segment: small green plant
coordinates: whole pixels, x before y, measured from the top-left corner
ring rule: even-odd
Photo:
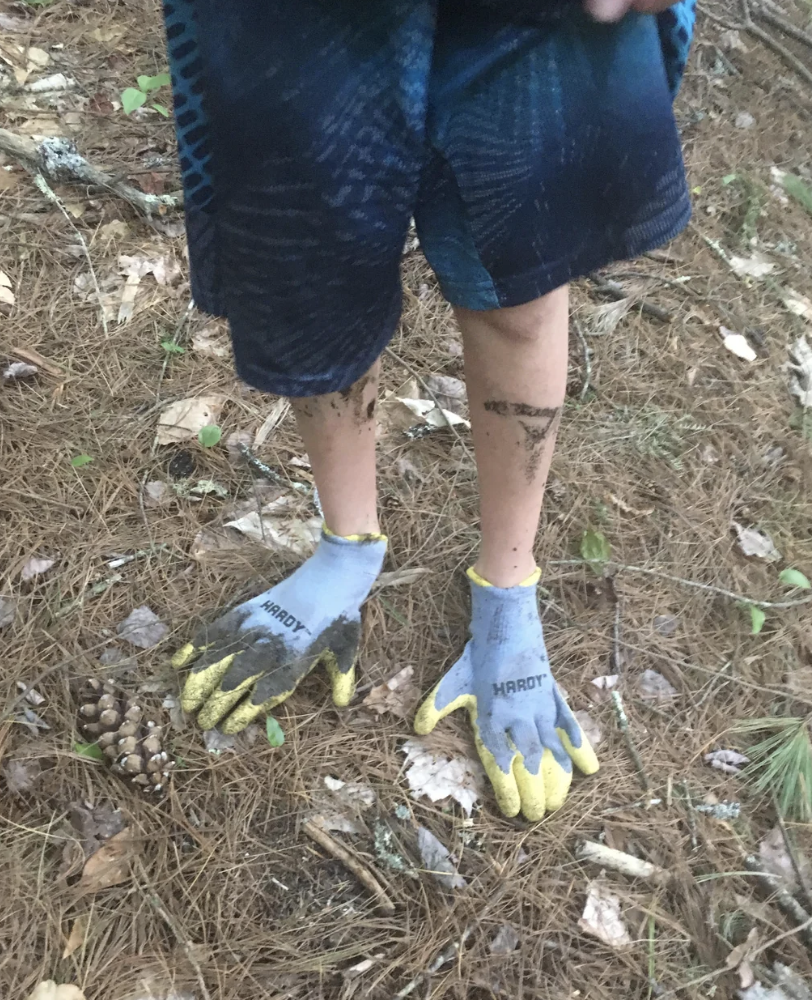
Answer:
[[[165,117],[169,117],[169,112],[165,105],[152,100],[155,94],[165,87],[170,86],[171,80],[169,73],[163,72],[154,76],[144,75],[139,75],[137,79],[137,87],[126,88],[121,94],[121,101],[124,112],[128,115],[151,100],[150,107]]]
[[[753,239],[757,238],[757,225],[767,198],[767,193],[763,184],[757,180],[743,173],[733,173],[725,176],[721,181],[724,186],[735,185],[741,194],[741,200],[739,206],[742,212],[740,227],[740,242],[745,246],[749,245]]]
[[[175,341],[168,338],[161,340],[160,345],[167,354],[176,354],[180,355],[185,353],[185,348],[183,347]]]
[[[83,467],[93,462],[94,460],[92,456],[85,454],[79,454],[71,459],[70,463],[73,468],[78,469]]]
[[[283,745],[285,741],[284,732],[275,717],[269,715],[266,719],[266,733],[268,742],[271,747],[279,747]]]
[[[605,536],[600,532],[588,528],[583,534],[580,545],[580,552],[581,556],[598,576],[603,575],[603,571],[611,556],[611,546]]]
[[[758,635],[762,630],[766,620],[766,614],[761,608],[753,604],[749,604],[749,610],[751,625],[751,635]]]
[[[607,442],[624,442],[641,456],[665,461],[677,471],[682,470],[682,455],[688,445],[688,438],[707,429],[704,425],[697,423],[688,413],[677,416],[649,404],[639,409],[620,407],[615,410],[615,420],[625,431],[616,437],[608,438]]]
[[[794,174],[788,173],[782,177],[782,184],[786,192],[796,201],[812,216],[812,188],[798,176]]]
[[[806,408],[798,406],[790,416],[789,424],[792,429],[799,431],[802,437],[807,441],[812,442],[812,408]]]
[[[205,448],[211,448],[217,445],[220,441],[222,436],[222,432],[219,426],[215,425],[206,425],[199,430],[198,437],[199,443]]]
[[[104,754],[97,743],[87,743],[75,742],[72,749],[81,756],[100,761],[104,760]]]
[[[751,761],[742,772],[757,792],[773,794],[778,808],[783,816],[805,822],[812,820],[812,742],[810,738],[810,725],[812,717],[766,717],[740,722],[734,731],[745,734],[771,733],[746,751]]]
[[[812,590],[812,584],[808,578],[803,573],[796,569],[789,567],[781,571],[779,575],[779,581],[786,586],[799,589],[808,590]]]

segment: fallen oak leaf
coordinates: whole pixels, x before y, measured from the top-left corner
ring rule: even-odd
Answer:
[[[46,558],[30,557],[21,570],[21,579],[26,582],[30,581],[36,577],[45,573],[54,566],[55,560]]]
[[[80,894],[89,894],[124,883],[129,877],[131,860],[136,851],[136,845],[131,830],[126,828],[108,840],[86,860],[78,886]]]
[[[451,858],[451,854],[438,838],[423,826],[418,826],[417,841],[420,854],[427,871],[444,887],[450,889],[458,889],[465,888],[467,883],[463,877],[458,874]]]
[[[409,718],[420,695],[419,691],[413,682],[414,666],[407,666],[383,683],[372,688],[362,702],[363,706],[371,709],[379,714],[390,713],[401,718]]]
[[[159,416],[156,434],[156,440],[159,445],[164,445],[194,439],[203,427],[216,424],[225,403],[225,396],[212,394],[205,396],[188,398],[176,401],[165,408]]]
[[[116,631],[121,638],[140,648],[146,649],[154,646],[161,642],[169,632],[168,628],[149,607],[145,605],[135,609],[117,626]]]
[[[770,536],[753,528],[747,528],[735,521],[731,523],[736,533],[740,549],[745,556],[760,558],[770,562],[781,560],[781,554],[776,548]]]
[[[38,984],[32,993],[28,996],[27,1000],[85,1000],[85,995],[81,989],[77,986],[72,984],[58,984],[53,980],[47,980]]]
[[[86,937],[88,926],[88,919],[86,915],[81,915],[74,920],[62,954],[62,959],[67,959],[80,947],[84,944]]]
[[[593,880],[588,885],[587,897],[583,913],[578,922],[580,928],[616,950],[623,951],[632,947],[633,943],[620,909],[620,899],[598,880]]]

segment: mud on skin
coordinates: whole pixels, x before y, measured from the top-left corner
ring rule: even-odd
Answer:
[[[519,425],[524,432],[524,447],[527,453],[525,472],[528,483],[534,481],[541,463],[543,448],[548,438],[555,436],[563,407],[538,407],[523,403],[513,403],[503,400],[487,400],[484,404],[485,410],[499,416],[517,418]]]

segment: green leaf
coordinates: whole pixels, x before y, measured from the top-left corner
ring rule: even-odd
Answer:
[[[154,76],[140,75],[137,79],[138,87],[146,94],[156,91],[171,83],[171,79],[169,74],[165,72]]]
[[[603,534],[588,528],[583,534],[580,546],[580,554],[585,561],[589,562],[594,570],[600,572],[605,563],[609,561],[611,554],[611,546]]]
[[[812,584],[808,578],[803,573],[796,569],[792,568],[785,568],[779,575],[779,579],[781,583],[789,587],[807,590],[812,589]]]
[[[185,353],[185,349],[174,341],[169,339],[165,339],[160,342],[160,346],[169,354],[181,354]]]
[[[798,176],[788,172],[782,179],[783,188],[793,198],[812,216],[812,188]]]
[[[121,101],[124,112],[129,115],[135,110],[140,107],[146,102],[147,96],[143,91],[136,88],[126,88],[121,94]]]
[[[726,174],[722,179],[722,183],[724,186],[728,186],[732,183],[738,179],[738,174],[734,173]]]
[[[272,747],[279,747],[283,745],[285,740],[284,732],[275,717],[269,715],[266,719],[266,731],[268,742]]]
[[[87,743],[75,742],[72,749],[81,756],[100,761],[104,761],[104,754],[97,743]]]
[[[766,613],[760,608],[752,604],[749,606],[751,621],[751,635],[758,635],[761,631],[766,620]]]
[[[158,103],[154,103],[150,106],[156,111],[165,117],[169,119],[170,114],[169,110],[162,104]]]
[[[222,432],[218,425],[206,425],[199,430],[198,439],[201,445],[206,448],[211,448],[218,444],[222,436]]]
[[[71,459],[70,463],[73,468],[81,468],[93,462],[94,458],[86,454],[79,454]]]

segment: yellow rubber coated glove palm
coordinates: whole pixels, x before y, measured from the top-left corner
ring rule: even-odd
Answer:
[[[472,597],[471,638],[459,660],[450,668],[419,709],[414,726],[419,734],[429,733],[442,718],[459,708],[467,708],[474,733],[477,750],[492,785],[501,811],[510,818],[521,812],[530,821],[540,820],[546,811],[560,808],[570,788],[573,761],[584,774],[593,774],[600,768],[595,753],[558,689],[550,671],[537,604],[538,571],[522,585],[510,588],[494,588],[470,569]]]
[[[198,713],[198,722],[204,730],[218,726],[225,734],[235,733],[288,698],[306,675],[321,662],[331,675],[334,704],[346,707],[355,690],[355,668],[360,632],[360,609],[379,573],[386,550],[386,539],[381,536],[339,537],[325,532],[315,553],[289,577],[265,593],[242,604],[210,625],[200,627],[192,642],[181,649],[172,660],[177,669],[193,664],[182,691],[183,710]]]

